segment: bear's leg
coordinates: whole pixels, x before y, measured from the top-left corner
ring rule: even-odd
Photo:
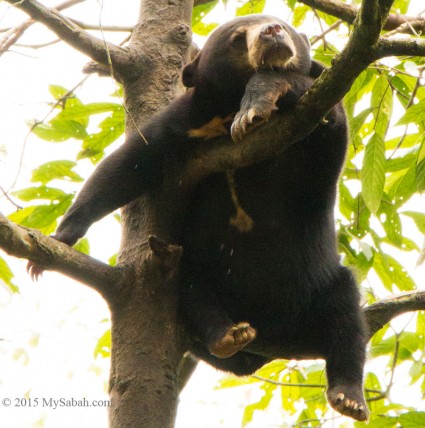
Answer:
[[[216,357],[210,354],[209,350],[202,344],[198,342],[193,347],[191,350],[192,354],[211,365],[217,369],[234,374],[238,376],[246,376],[252,374],[257,370],[270,361],[270,360],[262,356],[241,351],[230,357],[225,359]]]
[[[328,295],[325,291],[320,309],[321,313],[318,325],[318,331],[322,331],[322,341],[323,351],[326,356],[326,369],[328,381],[327,397],[331,406],[340,413],[360,421],[368,420],[369,412],[363,394],[363,372],[365,359],[367,336],[364,322],[359,302],[359,295],[356,284],[351,272],[342,266],[339,271],[339,276],[334,284],[334,287]]]
[[[256,330],[246,321],[236,323],[231,320],[217,296],[208,286],[201,287],[196,283],[191,282],[186,284],[182,287],[180,298],[182,312],[184,317],[192,328],[194,332],[207,347],[210,354],[220,358],[227,358],[233,355],[242,349],[256,337]]]

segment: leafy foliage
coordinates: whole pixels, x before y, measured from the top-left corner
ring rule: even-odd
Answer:
[[[425,190],[425,93],[422,76],[424,58],[399,58],[388,62],[376,63],[359,76],[344,100],[350,128],[350,145],[345,168],[339,185],[338,228],[338,243],[344,262],[355,271],[369,303],[388,294],[417,289],[416,284],[406,264],[406,260],[417,258],[425,233],[425,213],[417,211],[418,194]],[[77,142],[75,158],[45,163],[34,170],[32,177],[33,186],[16,191],[12,194],[25,204],[24,208],[10,215],[10,219],[22,225],[39,229],[48,234],[55,230],[58,219],[72,203],[74,194],[66,191],[65,182],[80,182],[84,179],[76,172],[81,161],[88,158],[93,164],[102,158],[107,147],[121,136],[124,130],[124,110],[121,105],[109,102],[96,102],[85,104],[73,93],[58,85],[50,85],[50,91],[55,101],[55,113],[48,121],[33,125],[32,132],[47,143],[57,144],[69,140]],[[384,327],[370,341],[371,370],[365,375],[365,387],[372,414],[368,426],[375,428],[389,427],[417,428],[425,426],[425,413],[410,407],[410,399],[392,401],[390,393],[397,387],[396,380],[400,373],[407,373],[411,384],[425,397],[425,313],[419,312],[410,323],[396,329],[394,325]],[[325,384],[324,365],[313,362],[296,363],[284,361],[276,361],[259,370],[255,376],[242,379],[226,377],[218,384],[218,389],[252,387],[259,391],[258,398],[245,407],[242,418],[242,426],[250,425],[258,412],[268,411],[277,400],[289,426],[308,427],[321,426],[331,419],[333,426],[342,426],[329,409],[324,396]],[[339,24],[334,31],[313,44],[314,58],[329,66],[348,32],[346,24]],[[311,25],[314,16],[319,18],[324,29],[336,23],[337,19],[321,12],[314,14],[309,7],[293,0],[285,0],[292,13],[292,23],[295,27]],[[193,31],[200,36],[207,35],[218,23],[216,18],[204,19],[222,3],[217,0],[205,3],[194,8],[192,20]],[[235,14],[261,13],[267,4],[265,0],[238,1]],[[4,260],[0,258],[0,281],[14,292],[13,274]],[[108,330],[99,340],[94,355],[109,357],[110,335]],[[405,14],[411,0],[395,0],[392,11]],[[85,239],[78,243],[78,250],[88,253],[90,249],[89,241]],[[343,426],[366,426],[344,420]],[[92,123],[97,117],[97,129],[93,130]],[[116,259],[113,255],[109,263],[114,264]]]

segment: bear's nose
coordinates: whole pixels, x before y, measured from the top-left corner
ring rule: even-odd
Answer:
[[[283,31],[283,27],[280,24],[274,23],[273,24],[269,24],[264,27],[261,32],[263,36],[270,36],[275,37],[275,36]]]

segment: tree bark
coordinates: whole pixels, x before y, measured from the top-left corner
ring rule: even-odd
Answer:
[[[110,412],[110,427],[173,427],[181,379],[178,378],[179,367],[189,339],[178,318],[177,307],[177,284],[178,264],[183,249],[171,243],[178,242],[184,210],[184,193],[210,172],[240,167],[269,157],[305,136],[336,102],[343,96],[359,73],[374,59],[396,52],[405,53],[412,48],[417,55],[425,55],[425,43],[393,41],[388,42],[378,38],[392,1],[365,1],[347,48],[334,62],[334,67],[323,75],[301,101],[294,114],[272,120],[265,130],[257,129],[240,145],[230,145],[228,140],[218,140],[199,148],[188,161],[183,172],[169,173],[161,193],[141,198],[122,209],[122,238],[118,267],[114,268],[95,262],[87,256],[78,256],[61,244],[52,244],[51,239],[39,237],[13,228],[0,216],[0,246],[15,254],[37,261],[49,261],[55,269],[75,277],[77,270],[83,280],[98,289],[109,303],[112,320],[112,348],[110,386],[112,405]],[[179,78],[182,66],[187,61],[190,36],[191,0],[141,0],[140,16],[129,46],[124,49],[105,44],[82,30],[56,13],[52,13],[35,1],[6,0],[44,22],[60,36],[93,58],[110,67],[113,73],[124,84],[127,132],[137,132],[150,116],[172,100],[181,90]],[[380,328],[394,316],[408,310],[425,309],[424,298],[409,296],[374,305],[365,310],[372,333]],[[258,136],[265,131],[269,137],[272,126],[279,136],[265,143]],[[176,192],[176,180],[182,179],[182,192]],[[97,271],[96,280],[90,277],[90,271]],[[314,4],[337,3],[315,0]],[[45,249],[53,248],[47,257]],[[61,253],[66,262],[58,260]],[[185,370],[190,373],[190,363]]]
[[[122,213],[122,239],[119,261],[120,265],[133,266],[134,270],[133,284],[126,284],[132,291],[124,302],[111,308],[112,320],[112,347],[110,389],[112,404],[110,411],[110,424],[112,428],[123,427],[173,427],[179,392],[178,369],[187,345],[187,339],[177,315],[177,269],[181,248],[161,244],[149,237],[154,234],[169,243],[177,241],[175,232],[179,227],[179,201],[165,190],[154,198],[147,196],[126,206]],[[192,2],[188,0],[142,0],[139,21],[134,30],[128,52],[143,52],[145,57],[149,58],[149,67],[141,67],[142,73],[137,76],[130,74],[120,76],[124,87],[127,116],[127,132],[134,132],[156,111],[171,101],[179,92],[179,78],[182,67],[187,60],[191,37],[190,25]]]

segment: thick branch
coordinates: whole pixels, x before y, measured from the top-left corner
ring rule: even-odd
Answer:
[[[99,261],[47,236],[36,230],[23,228],[11,222],[4,216],[0,213],[0,246],[6,253],[15,257],[28,259],[43,267],[57,271],[77,280],[85,283],[93,288],[101,294],[110,304],[113,299],[113,295],[117,295],[119,291],[119,287],[124,279],[125,273],[123,269],[117,267],[113,267]]]
[[[56,34],[64,41],[76,49],[92,58],[94,60],[103,64],[109,64],[109,57],[114,67],[118,72],[127,67],[130,59],[127,50],[97,38],[84,31],[71,21],[62,15],[57,10],[47,8],[35,0],[6,0],[6,1],[30,15],[32,19],[45,25]]]
[[[299,2],[330,15],[334,16],[348,23],[353,24],[359,10],[356,6],[351,5],[335,0],[298,0]],[[382,29],[389,31],[396,29],[406,22],[422,20],[420,17],[413,17],[396,14],[389,14]]]
[[[369,335],[371,337],[386,324],[394,318],[404,313],[414,311],[425,310],[425,292],[421,291],[403,294],[399,296],[393,297],[376,302],[368,307],[366,307],[364,311],[369,329]]]
[[[381,38],[377,47],[377,53],[376,58],[379,59],[384,57],[393,56],[425,56],[425,40],[413,39],[391,39]]]
[[[358,8],[352,5],[348,4],[335,0],[299,0],[299,2],[330,15],[334,16],[342,20],[351,24],[353,23],[356,17],[358,10]]]

